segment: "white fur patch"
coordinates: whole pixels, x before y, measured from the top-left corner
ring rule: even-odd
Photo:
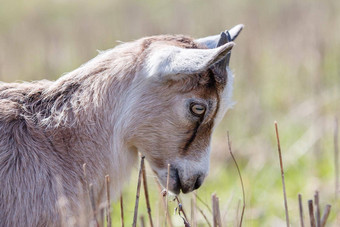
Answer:
[[[232,108],[235,103],[232,99],[233,85],[234,80],[234,76],[232,72],[229,68],[227,68],[228,76],[227,84],[224,89],[220,97],[220,105],[219,110],[216,116],[215,121],[215,126],[217,126],[223,118],[226,113],[228,109]]]

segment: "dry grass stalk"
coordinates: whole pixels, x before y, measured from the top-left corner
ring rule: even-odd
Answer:
[[[286,219],[286,223],[287,227],[289,227],[289,221],[288,206],[286,192],[285,184],[284,173],[282,160],[281,149],[279,137],[277,122],[275,120],[274,125],[275,123],[275,128],[277,141],[279,157],[280,162],[281,174],[283,190],[284,199],[285,211]]]
[[[93,212],[93,217],[91,222],[93,222],[93,225],[98,226],[99,226],[98,221],[96,216],[97,216],[96,204],[95,201],[93,189],[93,185],[88,182],[86,167],[87,165],[85,162],[82,167],[83,167],[83,171],[85,187],[90,200],[92,212]]]
[[[315,227],[316,226],[315,223],[314,211],[313,206],[313,200],[309,200],[308,202],[309,214],[311,227]]]
[[[213,227],[217,227],[218,226],[217,217],[216,210],[215,206],[216,207],[215,203],[215,199],[216,195],[214,193],[212,196],[212,203],[213,219]]]
[[[180,217],[181,217],[184,223],[184,226],[187,227],[191,227],[190,223],[188,221],[186,214],[184,210],[181,202],[178,197],[177,195],[174,200],[174,201],[176,200],[178,204],[178,207],[175,208],[175,213],[177,210]]]
[[[211,224],[208,219],[204,213],[202,209],[200,209],[197,205],[196,209],[197,208],[205,220],[208,226],[211,227]]]
[[[121,193],[120,200],[120,211],[121,223],[121,227],[124,227],[124,211],[123,200],[123,196]]]
[[[206,207],[211,214],[212,214],[212,210],[209,205],[200,198],[196,192],[197,191],[193,192],[196,194],[196,197],[198,200],[199,201]]]
[[[227,131],[228,145],[230,154],[234,162],[237,169],[241,184],[242,189],[243,201],[243,205],[242,209],[241,216],[239,224],[240,227],[242,226],[243,218],[245,210],[245,193],[243,181],[241,174],[240,169],[236,160],[232,152],[230,139],[229,135],[229,131]]]
[[[334,152],[335,176],[335,197],[337,198],[339,191],[339,155],[338,138],[338,120],[339,119],[335,118],[335,122],[334,137]]]
[[[153,227],[153,224],[151,212],[151,208],[150,203],[148,190],[147,179],[145,167],[145,165],[143,165],[142,172],[143,180],[143,184],[145,196],[147,209],[149,221],[151,227]]]
[[[140,222],[141,224],[140,225],[141,227],[145,227],[145,220],[143,215],[141,215],[140,218]]]
[[[215,193],[213,194],[212,195],[212,199],[213,221],[213,226],[216,227],[222,227],[221,220],[220,210],[219,205],[219,200]]]
[[[178,210],[179,214],[183,214],[183,215],[182,219],[184,217],[186,220],[187,222],[188,219],[185,211],[183,207],[182,203],[177,195],[175,198],[176,202],[177,200],[178,206]]]
[[[105,203],[105,207],[102,207],[98,209],[99,211],[99,222],[98,222],[100,226],[104,226],[104,219],[106,207],[106,205]]]
[[[299,206],[300,222],[301,227],[304,227],[304,221],[303,212],[302,197],[300,193],[298,196]]]
[[[325,210],[321,220],[321,227],[325,227],[331,208],[331,205],[327,204],[325,208]]]
[[[236,210],[235,215],[235,226],[239,226],[240,222],[238,221],[239,219],[239,211],[241,200],[239,199],[238,201]]]
[[[139,167],[138,179],[136,195],[136,199],[135,203],[134,214],[133,222],[132,226],[135,227],[136,227],[137,223],[138,211],[139,200],[140,194],[141,180],[142,174],[142,170],[144,165],[144,161],[145,157],[143,157],[145,156],[141,157],[140,168]]]
[[[316,191],[314,197],[315,210],[316,222],[316,226],[319,227],[320,227],[321,223],[320,216],[320,210],[319,197],[319,193],[320,192]]]
[[[110,180],[109,175],[106,175],[105,178],[106,183],[107,199],[107,204],[106,215],[107,227],[111,227],[111,207],[110,190]]]
[[[221,222],[222,218],[221,220],[220,208],[219,203],[219,199],[216,195],[216,207],[217,211],[216,209],[217,213],[217,218],[219,226],[220,227],[222,227],[222,220]]]
[[[93,183],[89,184],[89,194],[90,198],[91,206],[93,213],[93,219],[95,223],[96,226],[99,226],[97,219],[97,211],[95,202],[94,193],[93,184],[91,184]]]
[[[168,196],[169,190],[168,192],[169,187],[170,173],[170,164],[168,164],[167,173],[167,180],[166,187],[165,202],[166,206],[165,204],[165,224],[164,226],[166,227],[167,225],[167,220],[169,215],[168,212]]]
[[[191,199],[191,222],[193,227],[197,227],[196,209],[196,198],[194,192]]]
[[[166,205],[165,199],[164,197],[165,195],[163,194],[164,190],[163,192],[162,187],[158,181],[157,178],[154,178],[156,182],[157,186],[158,184],[159,194],[161,198],[162,202],[162,204],[164,209],[168,209]],[[171,227],[173,227],[173,225],[170,217],[169,215],[165,217],[167,220],[168,225]],[[158,224],[157,226],[159,226]]]

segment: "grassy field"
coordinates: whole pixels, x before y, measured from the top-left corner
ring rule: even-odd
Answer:
[[[197,193],[207,204],[211,205],[211,194],[215,192],[220,197],[221,215],[226,227],[236,225],[237,208],[242,198],[242,191],[236,169],[227,148],[227,130],[231,133],[232,147],[243,176],[246,198],[244,226],[286,226],[280,169],[273,121],[278,121],[285,172],[290,221],[292,226],[299,226],[298,192],[302,194],[306,223],[308,218],[307,200],[312,199],[316,190],[320,192],[320,202],[322,210],[328,202],[332,207],[328,226],[340,226],[340,200],[336,199],[340,194],[335,192],[335,173],[334,142],[335,119],[340,117],[340,0],[300,0],[274,1],[264,0],[254,1],[182,0],[110,1],[50,0],[12,1],[0,0],[0,80],[8,82],[20,80],[56,79],[65,72],[70,71],[96,55],[97,51],[114,47],[117,40],[130,41],[144,36],[160,34],[186,34],[196,37],[214,34],[240,23],[245,24],[245,28],[236,42],[231,61],[231,67],[235,72],[234,98],[236,105],[230,110],[214,133],[210,175]],[[125,222],[128,227],[132,222],[138,170],[137,166],[124,191]],[[164,213],[153,174],[147,169],[153,216],[162,226]],[[182,195],[183,205],[189,214],[192,194]],[[118,202],[113,208],[113,220],[116,226],[120,223]],[[144,196],[141,197],[139,214],[146,215]],[[184,223],[178,215],[173,215],[172,220],[177,227]],[[211,221],[211,215],[202,203],[196,202]],[[198,212],[197,217],[199,226],[205,226],[205,221]],[[170,201],[171,213],[176,204]]]

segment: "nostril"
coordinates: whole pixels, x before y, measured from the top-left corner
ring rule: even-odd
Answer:
[[[203,181],[201,177],[198,177],[196,180],[194,187],[194,190],[198,189],[201,185],[202,185]]]

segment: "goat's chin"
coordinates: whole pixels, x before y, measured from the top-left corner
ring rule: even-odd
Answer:
[[[181,187],[179,183],[178,185],[177,181],[175,184],[171,184],[169,183],[168,193],[169,192],[171,194],[175,195],[179,195],[181,191]],[[166,189],[167,188],[166,183],[165,181],[165,183],[161,183],[161,185],[164,186],[162,187]]]

